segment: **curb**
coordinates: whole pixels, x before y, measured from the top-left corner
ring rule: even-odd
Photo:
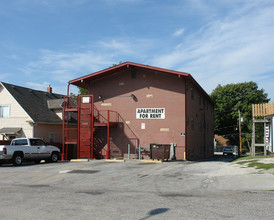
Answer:
[[[123,159],[106,159],[103,161],[108,162],[115,162],[120,163],[118,162],[122,163],[126,161]]]
[[[140,162],[145,163],[162,163],[162,161],[161,160],[157,161],[159,160],[140,160]]]
[[[71,159],[70,162],[89,162],[89,159]]]

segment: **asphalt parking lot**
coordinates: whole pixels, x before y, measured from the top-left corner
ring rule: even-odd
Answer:
[[[106,162],[102,160],[95,160],[87,162],[66,162],[38,164],[29,163],[19,167],[14,167],[10,165],[4,165],[0,167],[0,202],[0,219],[115,219],[222,219],[226,218],[235,219],[274,219],[273,203],[274,199],[274,174],[258,174],[248,169],[239,168],[235,164],[228,162],[233,158],[220,156],[211,161],[193,162],[182,161],[159,163],[144,163],[137,160],[122,162]]]

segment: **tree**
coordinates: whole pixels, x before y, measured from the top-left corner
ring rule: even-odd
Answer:
[[[88,94],[88,90],[84,88],[78,87],[78,94],[79,94],[83,95]]]
[[[242,128],[242,140],[243,146],[249,145],[251,140],[252,124],[252,104],[267,103],[271,100],[267,98],[267,93],[265,93],[263,89],[258,89],[257,83],[250,81],[252,82],[248,82],[233,84],[229,84],[224,86],[218,85],[213,91],[210,96],[215,103],[215,133],[224,136],[230,140],[232,144],[239,144],[238,120],[239,118],[238,110],[240,110],[243,120],[241,130]]]

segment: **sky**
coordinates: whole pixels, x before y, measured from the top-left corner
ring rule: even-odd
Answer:
[[[68,81],[109,67],[115,64],[128,61],[190,73],[209,95],[219,84],[223,86],[227,84],[253,81],[258,84],[259,89],[263,89],[274,102],[274,0],[268,0],[104,0],[0,0],[0,81],[31,88],[46,91],[47,86],[51,85],[55,93],[66,94]],[[77,87],[71,88],[71,92],[77,92]]]

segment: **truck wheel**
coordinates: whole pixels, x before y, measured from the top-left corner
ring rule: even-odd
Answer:
[[[13,157],[12,162],[13,160],[13,165],[18,166],[20,166],[22,164],[23,160],[23,156],[20,154],[15,154]]]
[[[51,162],[57,162],[58,160],[58,154],[55,152],[54,151],[51,155],[51,159],[50,157]]]

